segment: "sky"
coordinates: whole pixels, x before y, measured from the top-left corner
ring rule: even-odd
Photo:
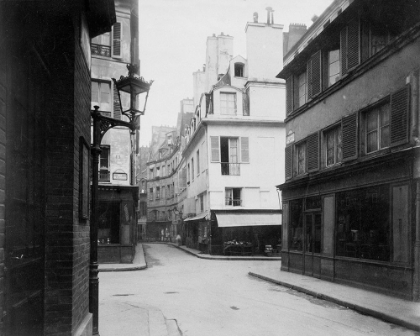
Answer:
[[[139,0],[139,19],[140,73],[147,80],[154,80],[150,91],[145,115],[141,117],[140,145],[146,146],[150,143],[152,126],[176,126],[177,115],[180,111],[180,101],[185,98],[193,98],[193,73],[202,67],[205,62],[207,36],[223,33],[234,37],[234,56],[241,55],[246,58],[246,37],[245,32],[246,22],[253,22],[253,13],[257,12],[259,16],[259,22],[266,22],[267,12],[265,7],[272,7],[274,11],[274,24],[284,24],[284,31],[288,31],[289,23],[304,23],[308,27],[312,24],[311,20],[315,15],[319,16],[334,0],[172,0]]]

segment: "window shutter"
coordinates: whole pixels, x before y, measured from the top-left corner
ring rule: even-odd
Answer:
[[[407,86],[402,89],[396,92],[391,95],[391,104],[390,127],[390,134],[391,146],[402,144],[408,141],[409,129],[408,119],[409,113],[409,86]]]
[[[342,118],[342,157],[343,161],[348,161],[357,158],[357,113]]]
[[[211,162],[220,162],[220,150],[219,137],[217,136],[211,136]]]
[[[307,137],[307,144],[306,148],[307,152],[307,162],[308,172],[315,171],[319,170],[319,133],[317,132]]]
[[[292,178],[293,174],[293,145],[292,145],[285,148],[285,167],[286,179],[288,179]]]
[[[311,83],[312,79],[312,59],[311,59],[307,62],[306,79],[307,95],[307,99],[310,99],[312,96],[312,87]]]
[[[321,51],[318,51],[313,55],[308,63],[308,98],[311,98],[321,92]]]
[[[293,110],[293,100],[294,96],[293,87],[293,75],[286,79],[286,111],[287,115],[291,113]]]
[[[122,28],[121,22],[116,22],[113,27],[112,32],[112,57],[122,58],[121,46]]]
[[[347,41],[348,45],[347,64],[349,70],[350,69],[356,66],[360,63],[360,37],[359,20],[354,20],[349,23],[347,34],[348,32],[348,37]]]
[[[241,137],[241,162],[244,163],[248,163],[250,162],[249,153],[249,138],[247,137]]]
[[[347,68],[348,70],[347,63],[347,52],[348,48],[347,41],[347,32],[348,28],[346,27],[340,31],[340,55],[341,71],[341,75],[343,75],[347,73]]]

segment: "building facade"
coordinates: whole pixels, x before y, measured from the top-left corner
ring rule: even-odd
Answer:
[[[58,0],[53,2],[35,1],[24,2],[6,1],[0,3],[0,226],[0,306],[1,316],[0,335],[92,335],[92,315],[89,311],[89,210],[90,112],[90,39],[110,30],[115,20],[114,1],[74,1],[70,2]]]
[[[138,144],[139,134],[132,135],[126,127],[114,127],[107,132],[102,139],[99,169],[99,202],[98,223],[99,227],[98,236],[98,259],[100,263],[114,262],[131,263],[134,256],[137,239],[137,210],[139,193],[136,176],[136,159],[139,148]],[[119,0],[115,3],[116,13],[116,21],[111,31],[93,38],[91,46],[92,60],[91,107],[98,106],[102,115],[116,119],[128,121],[127,117],[123,115],[121,110],[127,110],[129,105],[129,96],[122,93],[120,97],[113,80],[127,75],[127,64],[139,64],[138,52],[138,3],[134,0]]]
[[[278,76],[286,80],[287,100],[285,167],[286,182],[280,185],[283,202],[283,219],[282,270],[290,271],[370,289],[410,299],[419,300],[419,242],[420,238],[419,197],[419,63],[418,59],[420,28],[418,22],[419,2],[410,0],[403,3],[388,1],[334,1],[300,40],[284,57],[284,67]]]

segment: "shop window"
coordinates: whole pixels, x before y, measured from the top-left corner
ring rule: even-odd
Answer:
[[[303,204],[302,200],[294,200],[290,202],[290,218],[288,231],[289,237],[289,246],[290,250],[301,251],[303,250]]]
[[[225,205],[232,206],[240,206],[242,205],[241,194],[241,189],[239,188],[226,188],[225,191]]]
[[[387,185],[354,190],[337,193],[336,198],[337,202],[336,243],[336,255],[354,258],[369,259],[384,261],[390,261],[390,219],[389,186]]]
[[[105,116],[111,116],[111,82],[92,80],[91,85],[91,107],[93,110],[94,106],[99,106],[99,110],[102,112],[108,112]]]
[[[236,115],[236,93],[222,93],[224,92],[220,93],[220,113],[223,115]]]
[[[331,129],[326,130],[323,134],[323,151],[325,167],[329,167],[341,162],[342,160],[342,152],[341,125],[335,127]]]
[[[99,202],[98,207],[98,215],[99,213],[98,222],[98,244],[116,244],[120,243],[120,202]]]
[[[365,153],[368,154],[390,146],[390,107],[389,103],[387,103],[376,107],[369,111],[365,112],[364,116],[365,128]]]

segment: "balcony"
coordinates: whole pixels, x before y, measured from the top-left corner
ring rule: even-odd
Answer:
[[[221,165],[221,171],[222,175],[239,176],[240,174],[240,164],[238,163],[230,163],[222,162]]]
[[[95,44],[91,44],[91,51],[92,55],[97,55],[107,57],[111,57],[111,50],[110,46],[101,45]]]
[[[230,206],[241,206],[242,202],[242,200],[240,199],[225,198],[225,205]]]

